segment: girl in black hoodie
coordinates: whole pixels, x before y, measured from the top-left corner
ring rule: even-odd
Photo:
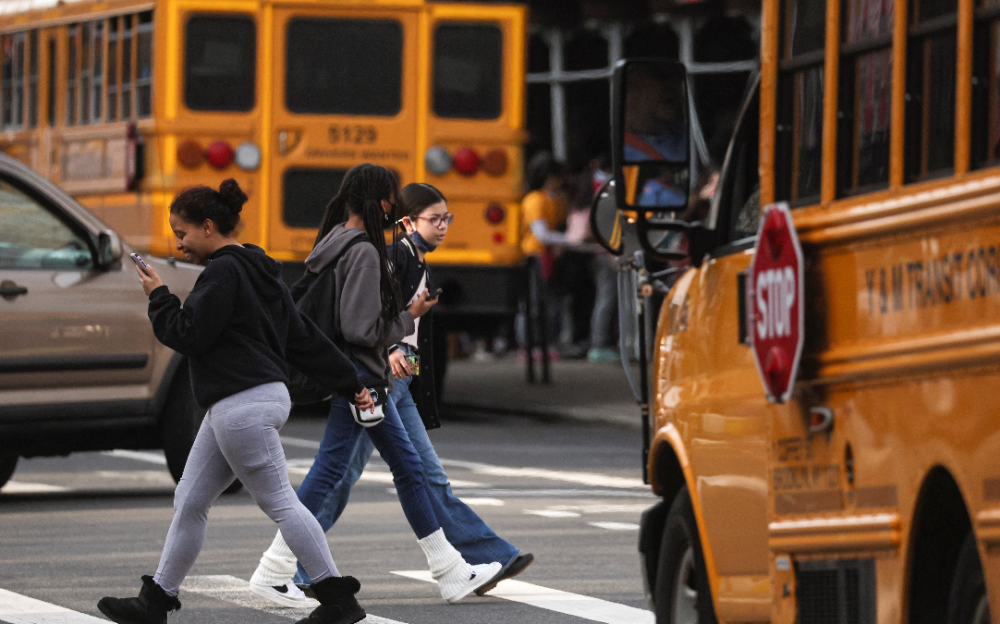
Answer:
[[[286,361],[362,409],[373,406],[368,391],[360,385],[352,364],[309,319],[301,316],[280,276],[280,265],[254,245],[242,245],[232,236],[247,197],[231,178],[217,190],[199,186],[180,193],[171,206],[169,219],[180,249],[189,260],[206,266],[183,306],[151,268],[137,269],[143,288],[150,300],[149,315],[156,336],[163,344],[188,357],[193,390],[198,404],[208,408],[175,492],[174,515],[155,576],[142,576],[143,586],[137,599],[104,598],[97,604],[101,612],[118,624],[165,624],[168,611],[179,609],[178,588],[197,558],[205,537],[208,511],[215,499],[238,477],[263,511],[278,524],[292,549],[314,579],[313,589],[321,604],[302,624],[353,624],[366,616],[354,597],[360,586],[355,578],[339,576],[321,527],[291,489],[278,432],[290,414]]]

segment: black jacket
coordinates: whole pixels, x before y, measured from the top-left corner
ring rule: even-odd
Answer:
[[[266,255],[261,248],[248,244],[226,246],[215,252],[182,306],[179,299],[163,285],[151,292],[148,312],[156,337],[165,345],[188,357],[195,398],[200,406],[207,407],[226,397],[265,383],[288,382],[287,362],[332,390],[350,398],[362,389],[352,364],[309,319],[300,315],[281,276],[281,265]]]
[[[426,429],[433,429],[441,426],[437,403],[434,364],[433,309],[421,317],[417,332],[417,341],[420,354],[420,375],[414,377],[410,384],[409,388]],[[416,293],[423,274],[427,275],[426,287],[430,292],[434,290],[431,272],[426,263],[420,261],[417,251],[409,239],[405,238],[387,247],[387,257],[393,265],[393,273],[400,284],[403,303],[408,303]]]

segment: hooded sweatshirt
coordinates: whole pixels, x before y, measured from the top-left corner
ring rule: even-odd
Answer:
[[[336,225],[315,247],[305,262],[307,269],[321,276],[313,287],[334,287],[336,309],[329,312],[334,315],[334,340],[346,342],[351,357],[366,368],[377,378],[387,380],[390,392],[395,382],[388,363],[388,348],[416,330],[412,313],[405,310],[388,324],[380,316],[382,308],[380,285],[381,276],[379,255],[374,246],[367,242],[355,244],[344,252],[344,248],[354,239],[367,236],[363,230]],[[332,285],[326,270],[334,263]]]
[[[184,303],[163,285],[150,293],[148,313],[156,336],[163,344],[188,357],[195,399],[201,407],[208,407],[226,397],[262,384],[288,381],[287,362],[323,386],[348,397],[362,390],[353,365],[309,319],[300,315],[281,276],[281,265],[266,255],[260,247],[227,245],[215,252]]]

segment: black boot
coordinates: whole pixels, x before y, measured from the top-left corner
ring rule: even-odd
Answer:
[[[311,588],[320,604],[307,618],[301,620],[296,624],[355,624],[366,617],[366,613],[353,596],[360,590],[360,583],[353,577],[330,577],[312,584]]]
[[[104,597],[98,603],[98,609],[111,620],[119,624],[166,624],[168,611],[180,610],[181,604],[177,598],[169,595],[159,586],[154,582],[151,576],[145,575],[141,577],[143,584],[138,597],[134,598],[124,598]]]

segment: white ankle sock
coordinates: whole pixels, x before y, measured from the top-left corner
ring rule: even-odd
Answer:
[[[250,580],[251,583],[272,586],[279,586],[291,582],[297,570],[297,559],[287,544],[279,531],[269,549],[264,552],[259,565]]]
[[[418,541],[426,557],[433,578],[438,581],[441,596],[447,600],[459,592],[468,582],[472,574],[472,569],[453,546],[446,540],[442,528]]]

